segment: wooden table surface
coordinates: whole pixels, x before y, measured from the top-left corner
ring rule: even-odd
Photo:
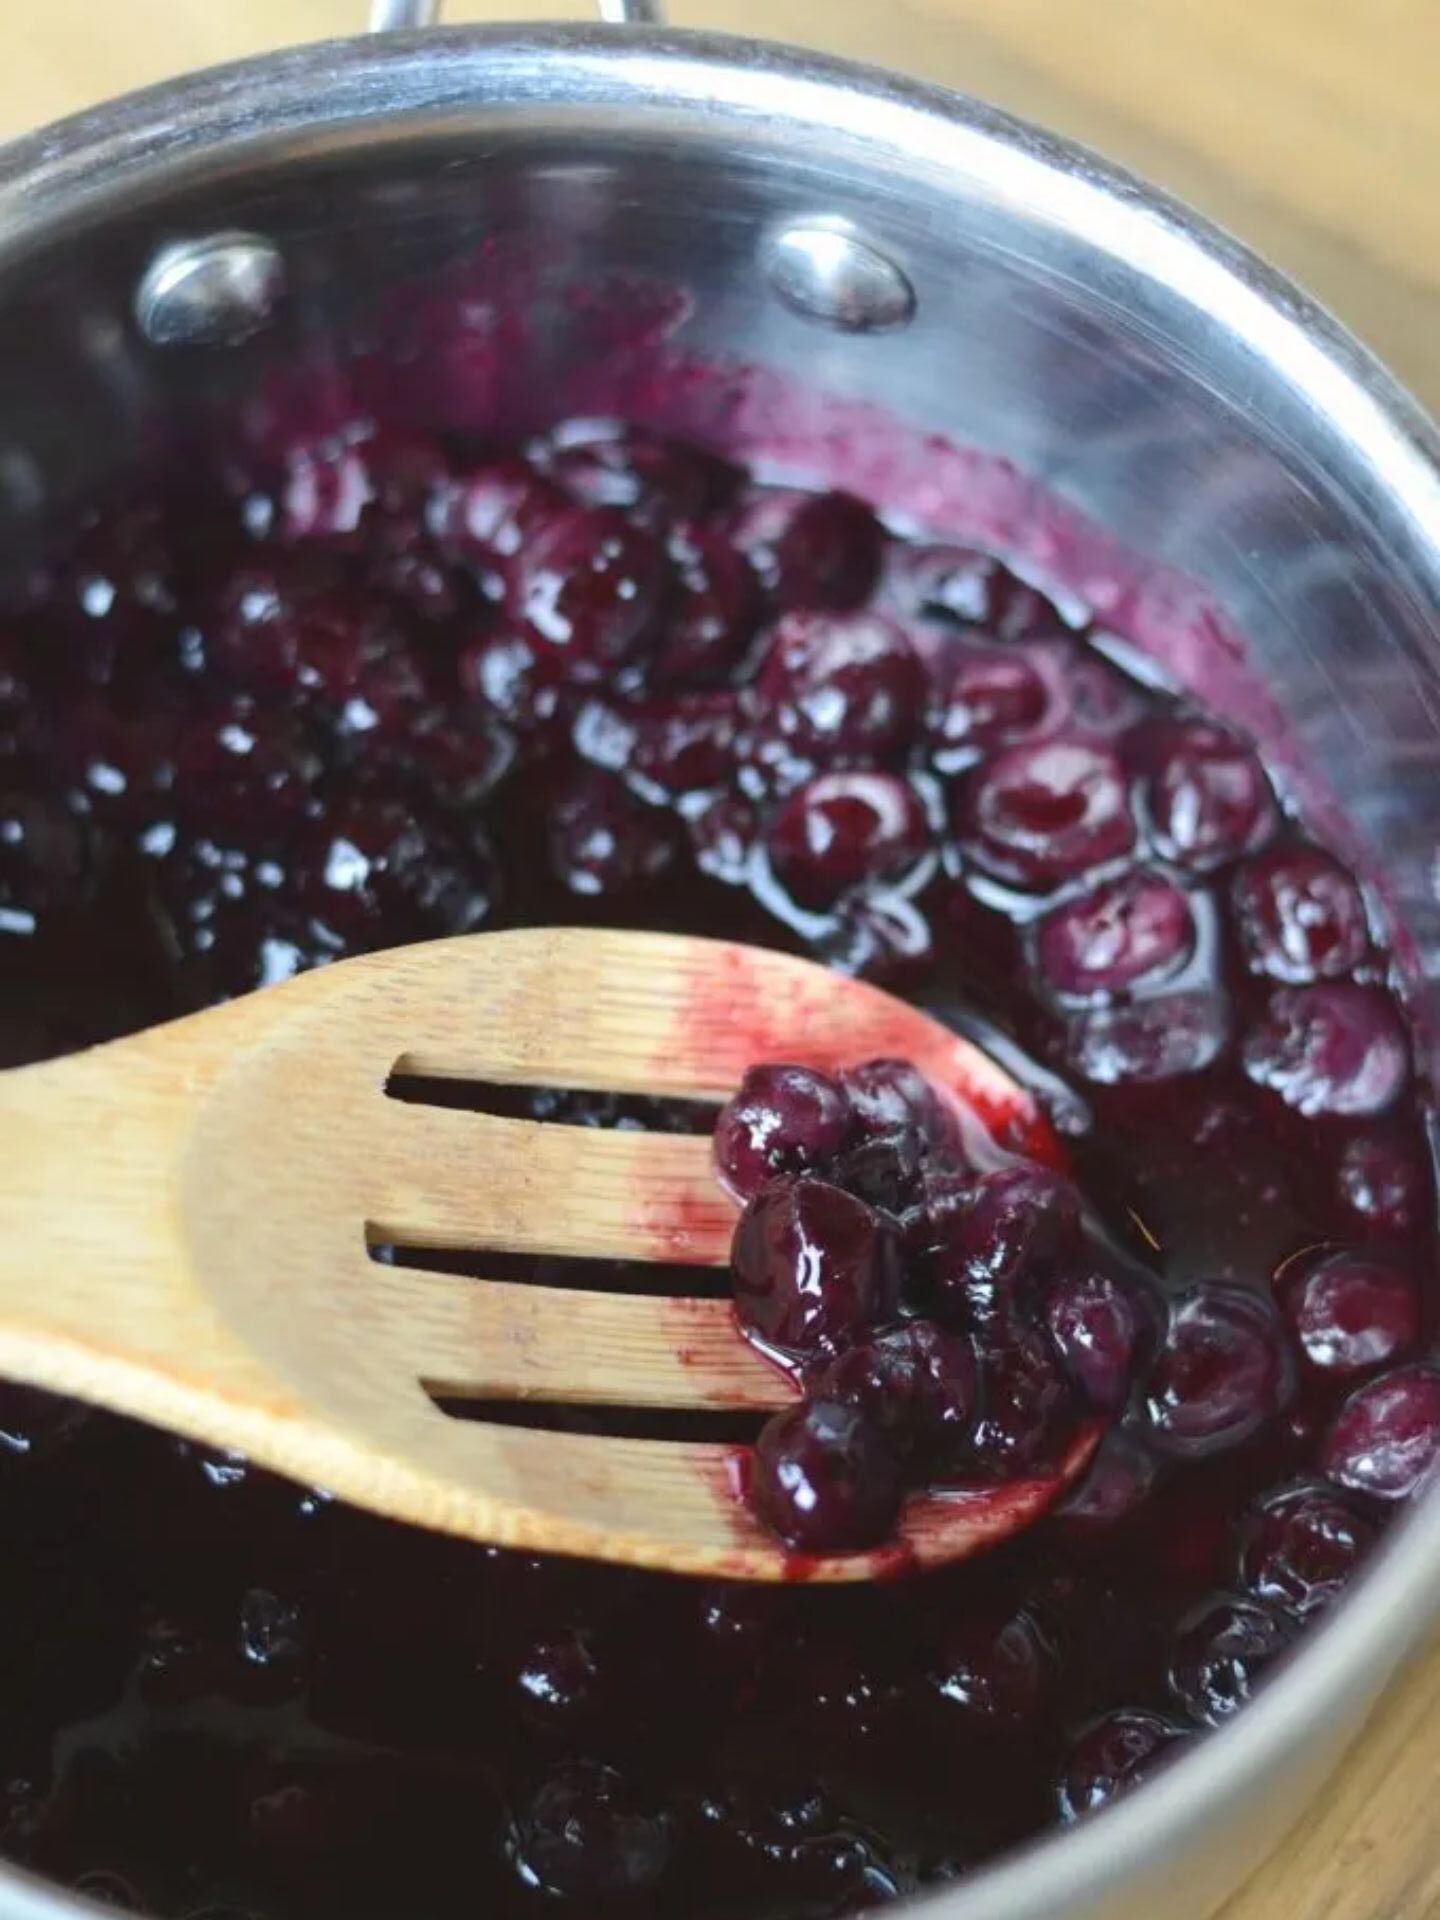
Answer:
[[[1440,412],[1440,0],[671,0],[676,21],[768,33],[908,69],[973,91],[1085,140],[1191,200],[1289,270],[1365,337],[1430,406]],[[1440,1645],[1401,1679],[1337,1781],[1296,1833],[1224,1913],[1223,1920],[1436,1920],[1440,1915],[1440,1828],[1432,1804],[1440,1775]],[[0,137],[127,88],[192,66],[355,28],[365,0],[14,0],[0,24]],[[579,7],[526,0],[452,0],[449,18],[550,17]]]

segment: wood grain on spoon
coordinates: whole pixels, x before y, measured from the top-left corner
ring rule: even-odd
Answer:
[[[7,1181],[0,1197],[0,1371],[184,1432],[398,1519],[508,1545],[733,1577],[857,1579],[895,1564],[896,1548],[794,1564],[735,1498],[732,1447],[551,1430],[449,1416],[433,1399],[754,1412],[787,1403],[792,1386],[737,1336],[726,1301],[552,1287],[426,1270],[426,1254],[548,1254],[714,1268],[725,1265],[735,1214],[710,1174],[709,1139],[549,1124],[386,1097],[394,1075],[721,1101],[756,1059],[781,1056],[826,1069],[899,1054],[960,1095],[1011,1145],[1047,1156],[1055,1146],[1031,1098],[975,1047],[886,995],[789,956],[670,936],[550,930],[475,936],[353,960],[160,1029],[0,1078]],[[913,1564],[960,1558],[1030,1522],[1089,1458],[1090,1436],[1054,1478],[911,1504],[900,1550]],[[405,1266],[373,1258],[376,1245],[407,1248]]]

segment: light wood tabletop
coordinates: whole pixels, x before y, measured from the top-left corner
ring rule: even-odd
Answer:
[[[871,59],[960,86],[1087,141],[1200,206],[1296,276],[1367,340],[1432,408],[1440,409],[1440,0],[902,0],[672,0],[676,22],[760,32]],[[1226,1911],[1223,1920],[1435,1920],[1440,1914],[1440,1828],[1433,1816],[1433,1788],[1440,1779],[1440,1648],[1408,1669],[1338,1779],[1291,1839]],[[73,0],[36,0],[0,24],[0,137],[138,84],[201,64],[355,29],[365,0]],[[579,7],[526,0],[455,0],[447,12],[455,19],[552,17]]]

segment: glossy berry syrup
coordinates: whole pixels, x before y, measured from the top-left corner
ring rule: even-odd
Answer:
[[[908,994],[1036,1072],[1066,1137],[1074,1189],[1028,1169],[946,1172],[923,1101],[892,1066],[834,1087],[750,1083],[723,1161],[756,1235],[755,1327],[812,1344],[826,1390],[761,1450],[772,1463],[840,1456],[855,1468],[831,1521],[857,1536],[888,1526],[899,1480],[958,1445],[1002,1478],[1056,1447],[1082,1405],[1108,1425],[1088,1478],[1023,1539],[948,1572],[854,1589],[716,1587],[505,1554],[392,1527],[228,1458],[78,1407],[7,1389],[1,1406],[0,1850],[118,1907],[194,1920],[520,1920],[533,1915],[818,1920],[962,1874],[1046,1826],[1097,1810],[1236,1710],[1357,1570],[1440,1450],[1432,1188],[1410,1038],[1368,897],[1227,724],[1126,671],[1123,651],[982,553],[899,542],[859,498],[764,486],[699,447],[576,425],[525,447],[448,444],[356,428],[237,475],[191,473],[173,495],[94,514],[0,614],[0,1031],[9,1064],[67,1051],[379,945],[502,925],[571,922],[679,928],[796,948]],[[713,1117],[545,1094],[529,1110],[574,1124],[709,1127]],[[837,1282],[815,1300],[767,1284],[764,1247],[821,1237]],[[639,1285],[647,1275],[534,1262],[535,1284]],[[1104,1233],[1103,1260],[1076,1227],[1075,1189]],[[895,1289],[918,1269],[926,1292],[894,1320]],[[900,1441],[865,1409],[906,1404]]]

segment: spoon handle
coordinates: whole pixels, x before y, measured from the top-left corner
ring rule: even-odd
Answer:
[[[196,1282],[187,1250],[185,1145],[201,1100],[230,1054],[236,1020],[224,1009],[66,1057],[0,1074],[0,1373],[148,1419],[208,1434],[212,1422],[195,1414],[212,1398],[244,1399],[274,1387],[224,1325],[214,1304]],[[185,1416],[176,1418],[175,1394],[189,1405]]]

